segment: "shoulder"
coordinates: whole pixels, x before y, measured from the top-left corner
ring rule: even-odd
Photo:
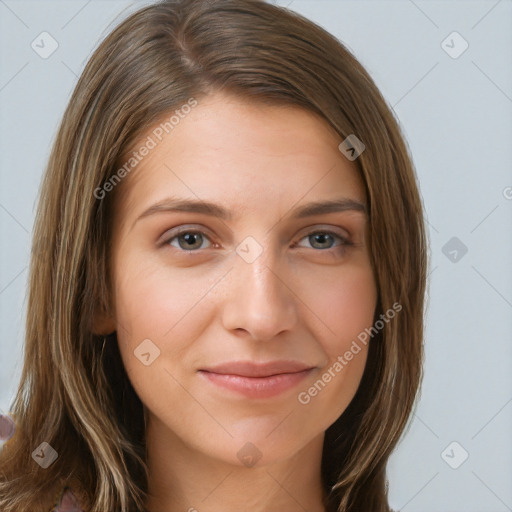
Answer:
[[[54,504],[48,512],[85,512],[74,493],[70,487],[67,486],[60,490],[57,496]]]

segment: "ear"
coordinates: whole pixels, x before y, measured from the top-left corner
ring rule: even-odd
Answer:
[[[107,335],[115,332],[117,327],[115,318],[110,314],[102,309],[98,308],[95,312],[93,316],[92,323],[92,330],[95,335]]]

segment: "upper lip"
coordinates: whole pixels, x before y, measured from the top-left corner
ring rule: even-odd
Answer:
[[[275,361],[264,363],[255,363],[251,361],[233,361],[209,367],[201,368],[200,371],[208,371],[206,372],[228,375],[236,375],[244,377],[270,377],[268,376],[290,373],[297,373],[314,368],[313,367],[297,361]]]

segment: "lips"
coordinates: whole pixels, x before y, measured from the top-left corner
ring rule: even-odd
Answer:
[[[269,398],[280,394],[294,387],[311,373],[314,367],[295,361],[274,361],[266,363],[258,363],[243,361],[234,361],[200,369],[199,373],[211,383],[215,385],[250,398]]]
[[[230,375],[236,375],[244,377],[268,377],[273,375],[297,373],[313,368],[314,367],[293,361],[276,361],[265,363],[255,363],[251,361],[246,362],[242,361],[235,361],[237,362],[226,363],[211,367],[202,369],[202,371],[207,371],[211,373]]]

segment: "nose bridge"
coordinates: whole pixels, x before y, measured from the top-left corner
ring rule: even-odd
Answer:
[[[252,237],[246,237],[236,248],[236,253],[226,296],[223,314],[225,329],[243,329],[249,332],[254,339],[261,340],[270,340],[282,331],[290,329],[295,321],[295,307],[293,294],[286,285],[286,269],[278,251],[274,250],[271,246],[271,236],[260,242]]]

